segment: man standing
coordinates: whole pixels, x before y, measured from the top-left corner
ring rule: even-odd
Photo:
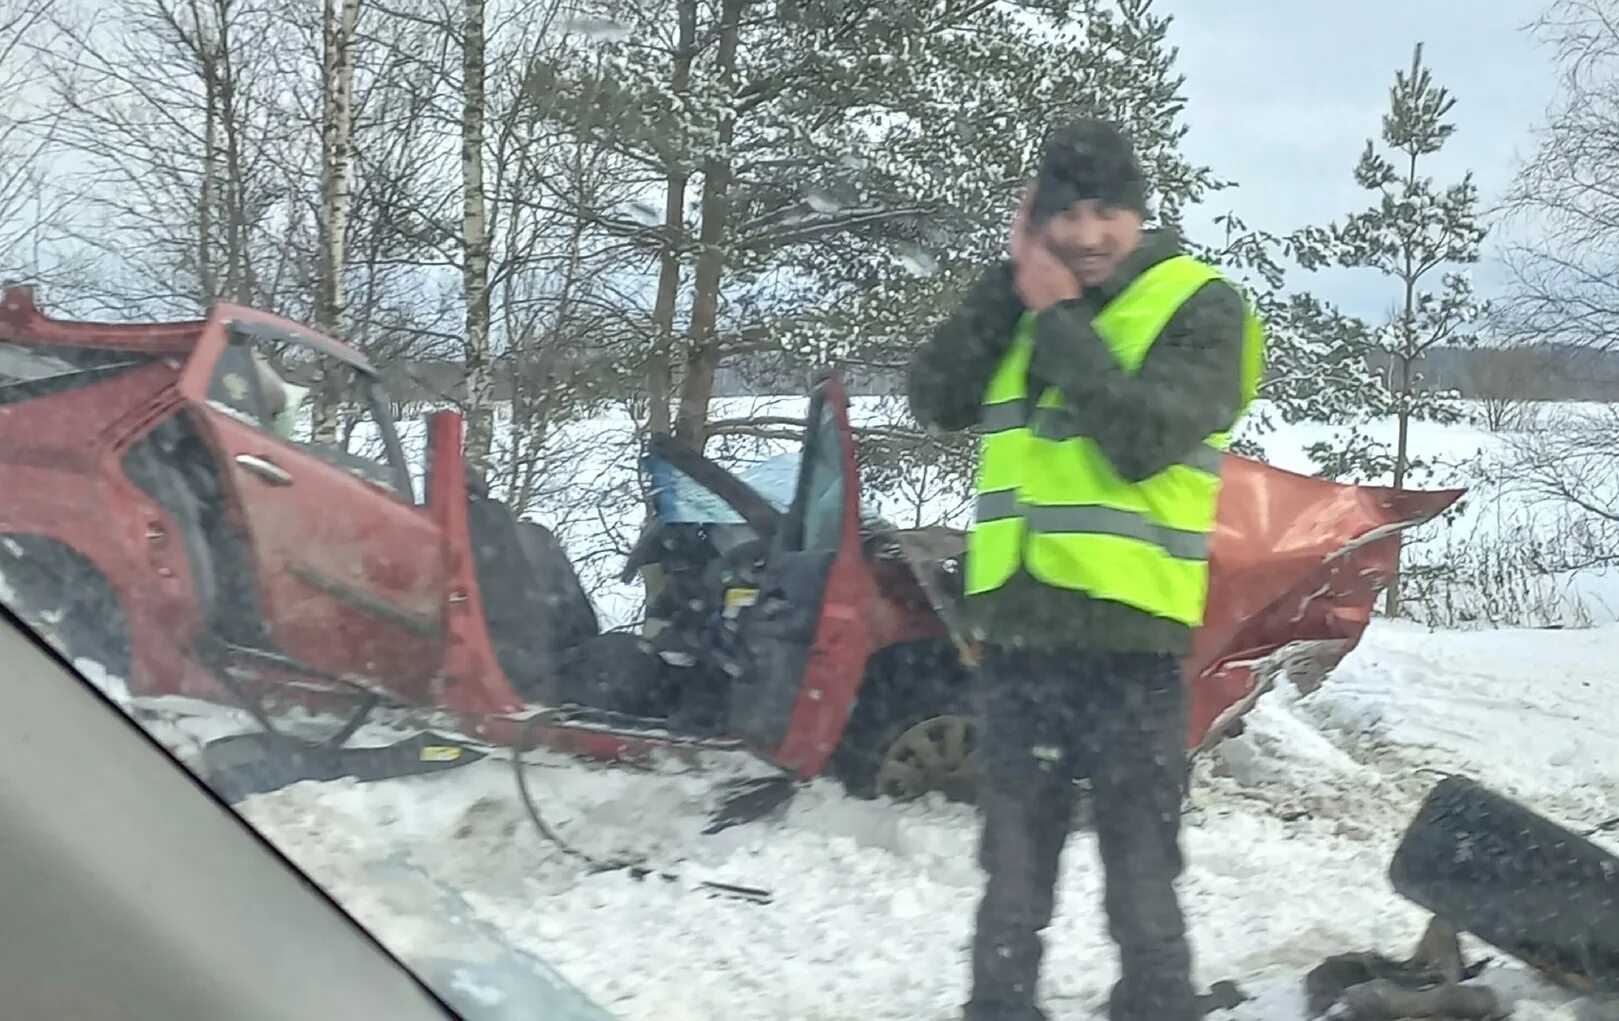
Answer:
[[[1183,252],[1169,232],[1145,230],[1146,186],[1131,145],[1113,124],[1085,118],[1060,125],[1046,137],[1036,177],[1013,226],[1009,260],[990,268],[916,355],[908,379],[912,411],[927,428],[982,432],[975,521],[966,564],[969,620],[982,642],[981,865],[988,879],[977,917],[967,1021],[1041,1021],[1036,988],[1063,847],[1073,822],[1075,778],[1090,778],[1110,926],[1122,966],[1109,1006],[1112,1021],[1192,1021],[1199,1016],[1190,977],[1191,956],[1174,884],[1183,866],[1178,844],[1188,719],[1180,666],[1203,615],[1224,438],[1254,395],[1262,364],[1263,332],[1240,293],[1215,270]]]

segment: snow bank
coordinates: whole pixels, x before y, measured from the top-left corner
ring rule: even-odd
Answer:
[[[1432,769],[1465,772],[1503,792],[1550,809],[1567,818],[1595,823],[1619,810],[1619,763],[1614,734],[1619,722],[1619,685],[1613,681],[1613,663],[1619,659],[1619,626],[1581,630],[1506,630],[1442,636],[1403,622],[1381,622],[1375,626],[1376,641],[1345,662],[1316,696],[1299,700],[1298,710],[1334,740],[1348,746],[1378,748],[1398,760]]]
[[[905,805],[850,800],[832,782],[814,782],[777,817],[705,837],[699,831],[713,785],[705,773],[596,768],[551,757],[529,770],[541,811],[564,838],[599,856],[634,853],[679,874],[679,881],[636,880],[624,872],[590,875],[535,833],[516,798],[508,763],[486,762],[443,775],[371,784],[303,784],[246,801],[244,813],[390,941],[422,938],[411,918],[394,914],[368,888],[366,864],[401,854],[452,889],[515,945],[537,954],[620,1018],[683,1021],[721,1017],[739,1021],[954,1020],[966,990],[965,954],[980,887],[974,812],[939,801]],[[1237,1021],[1296,1021],[1304,1016],[1298,979],[1327,954],[1374,947],[1396,956],[1409,952],[1426,919],[1390,890],[1384,874],[1401,829],[1440,770],[1465,771],[1572,825],[1593,824],[1619,804],[1619,764],[1601,735],[1619,721],[1619,687],[1606,680],[1619,645],[1619,627],[1582,632],[1431,633],[1411,625],[1380,622],[1320,691],[1302,696],[1285,684],[1259,701],[1246,732],[1199,764],[1185,836],[1188,869],[1181,888],[1196,940],[1200,982],[1234,978],[1257,998],[1226,1016]],[[1100,1018],[1116,962],[1100,911],[1100,883],[1093,838],[1081,831],[1066,856],[1044,990],[1055,1021]],[[1527,1021],[1575,1021],[1577,1006],[1517,964],[1486,972]],[[715,897],[694,888],[700,878],[767,887],[776,899],[768,906]]]

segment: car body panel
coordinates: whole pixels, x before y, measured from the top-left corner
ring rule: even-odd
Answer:
[[[1211,555],[1209,611],[1184,667],[1192,685],[1189,743],[1195,747],[1222,730],[1215,724],[1263,688],[1253,669],[1263,660],[1293,647],[1310,660],[1303,683],[1311,684],[1357,646],[1374,611],[1377,596],[1394,572],[1403,531],[1437,517],[1463,496],[1463,490],[1417,491],[1344,484],[1289,472],[1250,458],[1226,455],[1222,473],[1223,485]]]
[[[821,381],[810,403],[831,415],[844,503],[818,557],[802,548],[803,480],[814,459],[800,457],[795,491],[784,507],[785,461],[760,474],[761,493],[693,451],[675,456],[741,520],[772,541],[766,578],[805,589],[795,616],[756,630],[754,655],[765,675],[744,679],[731,735],[699,741],[645,727],[592,721],[525,703],[498,665],[485,621],[469,535],[461,417],[450,411],[429,416],[425,502],[379,488],[237,420],[208,400],[208,385],[232,329],[297,339],[369,375],[369,363],[341,344],[268,313],[220,302],[203,321],[138,327],[48,320],[30,297],[10,289],[0,303],[0,341],[133,353],[152,362],[49,397],[0,406],[0,534],[38,530],[81,552],[110,580],[130,618],[135,648],[130,685],[137,694],[182,694],[228,702],[214,663],[198,655],[202,621],[177,522],[120,470],[119,457],[170,415],[192,414],[228,483],[229,515],[249,545],[267,629],[287,669],[259,657],[257,676],[300,700],[366,690],[453,721],[468,734],[501,744],[542,743],[590,757],[613,759],[745,743],[763,757],[806,778],[821,773],[838,743],[874,653],[895,644],[948,640],[949,632],[906,560],[873,554],[871,522],[862,522],[857,455],[846,395],[835,373]],[[1416,493],[1336,484],[1228,455],[1213,554],[1210,614],[1185,665],[1194,703],[1188,745],[1198,746],[1261,688],[1257,663],[1295,646],[1313,650],[1318,668],[1337,662],[1359,640],[1400,539],[1392,530],[1426,521],[1458,499],[1460,492]],[[235,470],[243,454],[295,476],[294,485],[266,485],[264,473]],[[678,441],[655,438],[650,450],[679,451]],[[774,535],[780,521],[801,532],[797,538]]]
[[[755,682],[789,691],[790,710],[780,726],[780,741],[766,747],[773,762],[803,776],[815,776],[826,766],[843,733],[873,649],[872,608],[877,588],[862,545],[860,481],[846,392],[836,377],[823,381],[812,396],[807,422],[825,422],[823,428],[810,427],[794,499],[784,520],[788,524],[773,546],[772,559],[781,559],[783,578],[795,569],[786,562],[814,560],[819,572],[822,556],[828,557],[819,579],[812,638],[802,654],[801,669],[761,669]],[[835,520],[817,529],[807,520],[806,503],[817,496],[810,488],[818,470],[836,478],[840,493]],[[758,602],[750,609],[760,612],[769,602],[773,566],[768,564]],[[757,642],[759,621],[743,632],[743,643]],[[746,727],[737,728],[744,738],[755,737]],[[831,528],[819,541],[810,533]],[[823,555],[815,547],[828,547]]]
[[[338,676],[387,677],[412,701],[427,697],[427,686],[437,672],[443,629],[444,556],[436,523],[405,494],[390,493],[284,439],[239,419],[207,395],[226,346],[226,327],[292,333],[300,344],[313,335],[288,330],[283,320],[249,309],[225,305],[205,323],[178,384],[222,470],[233,516],[245,534],[259,602],[275,650],[317,670]],[[325,352],[331,342],[313,345]]]
[[[1223,484],[1211,552],[1209,610],[1182,668],[1190,693],[1187,747],[1195,749],[1221,736],[1226,725],[1248,708],[1269,679],[1255,668],[1276,656],[1304,683],[1327,672],[1356,646],[1373,613],[1376,596],[1393,574],[1401,531],[1433,519],[1461,498],[1462,490],[1416,491],[1347,484],[1296,474],[1245,456],[1226,454],[1222,466]],[[661,502],[680,522],[725,524],[756,519],[783,504],[782,486],[792,454],[775,455],[751,470],[764,486],[749,499],[736,494],[740,476],[721,489],[714,477],[725,469],[695,464],[700,455],[667,443],[657,449],[661,457],[674,458],[687,480],[674,499]],[[910,569],[902,560],[868,560],[865,573],[876,592],[858,594],[868,608],[867,655],[892,645],[949,638],[947,628]],[[839,660],[825,660],[805,676],[802,696],[828,692],[833,706],[847,705],[862,678]],[[798,755],[803,748],[836,743],[844,719],[833,710],[819,716],[806,704],[805,727],[820,735],[794,747],[793,762],[815,761]],[[705,500],[691,489],[705,481],[714,486]],[[964,531],[936,529],[958,537],[960,550],[966,547]]]

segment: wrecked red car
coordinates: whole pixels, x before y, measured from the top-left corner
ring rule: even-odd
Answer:
[[[12,288],[0,303],[0,590],[72,656],[99,661],[137,696],[181,695],[273,711],[286,704],[383,706],[417,712],[424,723],[494,745],[536,742],[584,756],[626,760],[664,749],[743,747],[800,779],[831,772],[857,793],[904,795],[971,784],[973,716],[967,696],[971,650],[951,623],[959,593],[960,532],[893,529],[863,512],[855,442],[844,389],[834,373],[813,391],[791,496],[777,504],[697,452],[666,436],[652,439],[645,460],[653,483],[707,493],[721,515],[653,513],[624,570],[653,580],[641,631],[604,632],[560,545],[542,526],[516,520],[467,476],[457,413],[428,415],[423,458],[410,459],[375,369],[355,350],[270,313],[220,302],[203,321],[146,325],[68,322],[41,314],[28,289]],[[1188,748],[1205,746],[1233,725],[1277,667],[1320,676],[1357,643],[1392,564],[1399,532],[1433,518],[1461,495],[1339,485],[1230,455],[1213,549],[1210,613],[1185,668],[1194,703]],[[287,415],[307,388],[316,424],[301,438]]]

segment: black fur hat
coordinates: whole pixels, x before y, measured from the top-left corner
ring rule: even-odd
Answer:
[[[1146,217],[1146,184],[1130,141],[1114,123],[1096,118],[1080,118],[1059,123],[1050,130],[1042,143],[1034,197],[1030,214],[1033,223],[1040,224],[1079,200],[1096,199],[1106,206],[1133,210]]]

